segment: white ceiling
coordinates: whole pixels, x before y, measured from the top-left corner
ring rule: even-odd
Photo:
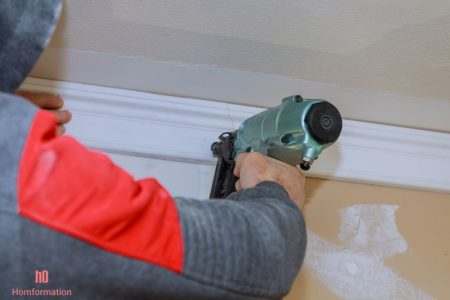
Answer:
[[[269,0],[231,0],[223,1],[201,0],[67,0],[65,4],[62,19],[50,46],[53,49],[64,49],[137,58],[144,60],[230,70],[279,75],[289,78],[332,84],[345,88],[357,88],[450,102],[450,0],[301,0],[291,1]],[[250,98],[248,103],[240,98],[242,104],[256,104]]]

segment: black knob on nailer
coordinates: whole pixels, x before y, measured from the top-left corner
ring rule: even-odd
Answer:
[[[327,101],[323,101],[312,105],[307,114],[305,120],[309,132],[315,140],[321,144],[326,144],[335,142],[338,138],[341,132],[342,128],[342,118],[339,112],[336,107]]]
[[[310,169],[310,163],[307,161],[302,161],[304,162],[300,163],[300,167],[302,170],[307,171]]]

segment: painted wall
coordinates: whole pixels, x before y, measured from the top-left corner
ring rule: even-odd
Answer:
[[[307,178],[307,198],[304,213],[307,222],[309,243],[304,265],[287,300],[304,299],[409,299],[448,299],[450,295],[450,217],[450,194],[437,193]],[[156,176],[169,189],[172,194],[203,199],[207,198],[214,169],[212,165],[177,162],[115,154],[110,154],[113,159],[139,178],[147,176]]]
[[[444,194],[324,180],[307,179],[307,202],[304,211],[309,232],[308,252],[304,267],[296,281],[293,289],[286,300],[317,299],[450,299],[450,293],[450,194]]]

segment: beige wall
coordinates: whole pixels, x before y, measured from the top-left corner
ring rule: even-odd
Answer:
[[[394,215],[398,231],[407,243],[407,250],[384,259],[385,267],[396,273],[403,283],[395,287],[401,290],[396,295],[396,299],[408,286],[418,294],[425,293],[432,297],[440,299],[450,299],[450,194],[437,193],[332,181],[309,178],[307,184],[307,202],[304,209],[305,218],[310,232],[310,239],[314,237],[312,233],[323,239],[340,247],[339,251],[348,250],[338,238],[341,220],[340,213],[347,207],[361,204],[384,205],[399,205]],[[341,299],[331,289],[338,284],[345,285],[345,280],[350,279],[356,281],[361,280],[359,272],[363,272],[364,265],[360,265],[358,271],[352,270],[352,274],[348,274],[331,282],[323,282],[325,279],[311,269],[311,258],[307,257],[305,264],[286,300],[301,299]],[[369,280],[364,283],[368,300],[375,289],[377,271],[368,270],[373,273],[374,281]],[[350,298],[355,294],[348,282],[342,298]],[[310,245],[309,251],[322,251],[318,245]],[[386,286],[380,286],[379,289],[386,289]],[[337,272],[331,268],[329,273]],[[337,264],[345,268],[345,264]]]

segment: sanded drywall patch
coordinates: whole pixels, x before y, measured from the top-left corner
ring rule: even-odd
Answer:
[[[330,242],[311,231],[308,231],[308,246],[305,265],[312,270],[318,280],[322,281],[327,287],[339,296],[347,300],[360,299],[403,299],[407,300],[418,299],[434,299],[429,295],[406,280],[385,265],[384,260],[406,251],[408,247],[406,241],[399,232],[395,220],[395,212],[399,207],[395,205],[354,205],[341,210],[341,222],[339,235],[340,245]]]

